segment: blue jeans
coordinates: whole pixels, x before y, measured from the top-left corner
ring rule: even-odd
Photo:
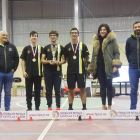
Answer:
[[[2,88],[4,84],[4,93],[5,91],[4,102],[5,110],[6,110],[10,109],[11,95],[11,91],[13,79],[13,72],[5,73],[0,72],[0,109],[1,107],[1,98]]]
[[[138,86],[140,75],[140,69],[129,69],[129,75],[130,83],[131,91],[130,95],[131,101],[130,109],[133,110],[135,110],[137,106],[137,96]]]

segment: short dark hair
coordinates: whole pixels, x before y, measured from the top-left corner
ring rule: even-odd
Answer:
[[[108,24],[104,24],[104,23],[100,25],[98,29],[98,34],[96,35],[100,36],[100,31],[102,27],[105,27],[107,31],[107,34],[111,32],[111,30]]]
[[[71,33],[71,31],[76,30],[77,30],[77,31],[79,35],[79,30],[75,27],[70,30],[70,35]]]
[[[134,29],[134,25],[140,23],[140,21],[136,21],[133,25],[133,27]]]
[[[52,30],[51,32],[50,30],[49,36],[49,38],[51,34],[55,34],[58,38],[59,34],[56,30]]]
[[[30,37],[35,34],[37,34],[37,38],[38,37],[38,33],[35,31],[31,31],[30,33]]]

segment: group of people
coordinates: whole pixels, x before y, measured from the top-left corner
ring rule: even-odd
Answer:
[[[88,70],[94,79],[98,78],[100,85],[100,92],[102,103],[102,110],[107,110],[105,109],[111,110],[112,102],[112,78],[119,77],[119,72],[118,70],[121,66],[119,47],[116,40],[116,36],[114,32],[110,28],[107,24],[101,24],[98,29],[97,34],[93,38],[93,50],[92,54],[91,63],[85,68],[90,55],[87,47],[83,42],[78,41],[79,33],[78,28],[72,28],[70,31],[71,42],[64,47],[56,42],[59,36],[58,31],[52,30],[49,34],[50,44],[43,47],[37,44],[38,37],[38,33],[35,31],[31,31],[30,36],[31,44],[25,47],[24,48],[20,57],[22,59],[21,62],[23,77],[25,78],[26,94],[27,107],[27,111],[32,111],[32,90],[34,84],[35,96],[35,110],[39,110],[40,104],[41,103],[40,96],[41,80],[43,75],[45,80],[46,95],[48,110],[52,110],[52,94],[53,86],[55,91],[56,105],[56,110],[60,110],[61,104],[61,93],[62,65],[67,62],[67,81],[69,92],[68,91],[69,110],[73,110],[74,93],[74,89],[77,81],[77,85],[80,90],[80,95],[82,103],[82,110],[86,110],[86,94],[85,87],[86,77]],[[12,44],[8,42],[8,35],[6,31],[1,31],[0,34],[0,98],[1,95],[3,84],[5,93],[4,98],[4,105],[6,111],[10,110],[11,93],[11,89],[13,80],[13,74],[16,70],[18,66],[19,60],[18,53],[16,47]],[[129,72],[131,91],[130,98],[131,96],[131,102],[130,109],[136,109],[137,102],[137,98],[138,84],[140,76],[140,21],[138,21],[133,24],[133,28],[134,32],[128,39],[126,43],[126,54],[129,64]],[[106,105],[106,95],[108,99],[108,108]],[[0,99],[0,108],[1,106],[1,97]]]
[[[85,81],[85,71],[84,62],[85,64],[89,54],[89,53],[86,45],[81,42],[78,41],[79,32],[77,28],[72,28],[70,32],[71,40],[71,42],[64,47],[61,45],[57,43],[57,38],[58,40],[59,35],[57,31],[53,30],[49,33],[50,42],[51,43],[43,48],[39,45],[37,45],[38,33],[34,31],[33,30],[30,34],[31,45],[25,47],[22,52],[21,56],[22,62],[21,61],[23,75],[25,78],[26,94],[26,98],[28,111],[32,110],[32,91],[33,85],[34,83],[35,95],[35,109],[39,111],[40,101],[40,90],[41,84],[42,70],[43,72],[45,81],[46,92],[46,96],[48,108],[48,110],[52,110],[52,94],[53,86],[55,91],[56,105],[56,110],[60,110],[61,100],[61,91],[62,67],[62,63],[63,65],[66,61],[68,62],[67,75],[67,79],[69,91],[68,97],[69,99],[69,110],[73,110],[72,106],[74,98],[74,94],[75,82],[77,81],[79,87],[81,91],[81,98],[84,111],[86,108],[86,102]],[[43,63],[43,70],[41,68]]]

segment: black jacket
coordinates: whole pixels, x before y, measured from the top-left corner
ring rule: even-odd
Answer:
[[[126,46],[126,56],[129,63],[129,68],[132,69],[140,69],[140,38],[136,38],[134,34],[132,34],[130,38],[127,39]]]
[[[7,73],[11,71],[13,68],[14,70],[15,72],[17,68],[19,63],[19,56],[16,48],[13,44],[9,43],[5,43],[4,46],[0,45],[0,72]]]

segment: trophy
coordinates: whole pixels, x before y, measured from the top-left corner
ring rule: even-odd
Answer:
[[[55,55],[55,51],[52,51],[53,59],[51,60],[55,61],[56,60]]]
[[[53,58],[52,61],[55,61],[56,59],[55,55],[56,51],[56,47],[53,47],[52,50],[52,54]]]

